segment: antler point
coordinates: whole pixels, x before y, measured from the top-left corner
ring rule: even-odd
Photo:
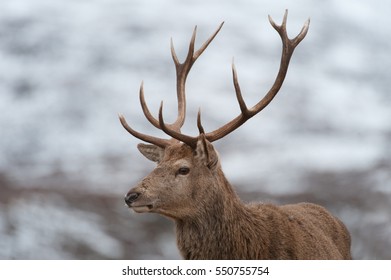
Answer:
[[[206,134],[205,133],[205,132],[201,122],[201,108],[199,108],[197,116],[197,126],[199,130],[200,135]]]

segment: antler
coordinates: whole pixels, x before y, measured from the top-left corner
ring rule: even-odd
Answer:
[[[159,120],[153,117],[148,108],[145,101],[144,95],[143,82],[141,84],[139,94],[140,101],[143,112],[148,121],[157,128],[162,130],[169,134],[165,131],[169,131],[175,134],[180,134],[180,130],[184,123],[186,112],[186,104],[185,85],[187,76],[196,60],[197,60],[222,28],[224,21],[196,52],[194,48],[197,28],[197,26],[195,27],[190,41],[188,53],[184,62],[180,64],[173,45],[173,41],[171,38],[171,54],[176,68],[177,84],[178,115],[176,120],[171,124],[165,124],[162,120],[161,113],[159,113]],[[164,147],[171,143],[171,140],[162,139],[137,132],[128,125],[123,115],[121,113],[119,116],[121,123],[126,130],[135,137],[147,142],[154,144],[161,147]],[[162,112],[162,104],[160,110]]]
[[[221,127],[211,132],[205,134],[206,139],[211,142],[215,141],[223,137],[232,132],[243,124],[249,119],[264,109],[269,104],[279,91],[286,76],[290,60],[294,50],[298,44],[302,41],[308,32],[310,20],[308,19],[305,23],[300,32],[294,39],[289,39],[287,33],[286,27],[288,11],[286,9],[281,26],[278,26],[269,15],[269,20],[274,29],[278,32],[281,38],[283,46],[282,47],[282,54],[279,71],[274,83],[271,88],[263,98],[255,105],[249,109],[246,104],[242,96],[234,63],[232,65],[233,81],[237,99],[240,107],[241,113],[235,118]],[[182,134],[179,132],[171,130],[168,126],[165,126],[162,116],[162,108],[161,106],[159,116],[159,123],[163,131],[172,137],[181,141],[193,147],[195,147],[198,137],[193,137]],[[197,121],[200,132],[204,134],[200,119],[200,114],[199,112]]]

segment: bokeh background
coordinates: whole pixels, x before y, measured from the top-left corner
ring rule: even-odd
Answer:
[[[258,101],[272,84],[278,69],[281,47],[279,36],[270,25],[267,18],[268,13],[280,24],[285,9],[289,8],[288,31],[291,37],[296,35],[307,18],[312,17],[308,35],[295,51],[285,83],[277,98],[261,113],[235,132],[214,144],[220,152],[225,173],[243,200],[279,203],[314,202],[323,205],[345,222],[352,235],[352,250],[354,259],[391,259],[391,87],[390,70],[391,30],[391,1],[349,0],[310,1],[222,0],[159,1],[155,0],[1,0],[0,9],[0,259],[180,259],[175,243],[174,227],[171,221],[154,214],[134,214],[126,208],[123,201],[124,194],[153,168],[154,164],[143,158],[136,148],[138,141],[125,132],[118,120],[117,113],[122,112],[136,129],[153,135],[164,136],[145,121],[138,100],[139,83],[144,79],[146,99],[152,111],[157,113],[161,99],[165,101],[165,114],[168,122],[175,117],[175,73],[169,50],[169,41],[172,36],[180,59],[185,56],[193,27],[198,24],[197,47],[225,20],[225,25],[217,37],[194,66],[187,84],[188,114],[184,132],[196,135],[196,113],[201,106],[205,130],[213,130],[228,121],[239,113],[231,78],[231,61],[234,56],[244,97],[250,106]]]

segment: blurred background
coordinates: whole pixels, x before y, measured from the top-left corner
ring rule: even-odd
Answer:
[[[352,235],[352,250],[354,259],[391,259],[391,100],[390,89],[391,1],[330,1],[192,0],[188,1],[98,0],[1,0],[0,8],[0,259],[178,259],[173,222],[154,214],[136,214],[125,207],[123,197],[128,190],[153,169],[154,165],[139,154],[136,146],[139,142],[124,130],[118,120],[117,113],[123,113],[133,127],[145,133],[165,137],[145,120],[138,101],[139,84],[144,80],[146,100],[156,115],[161,99],[165,102],[165,120],[172,121],[176,114],[175,73],[168,42],[172,36],[179,58],[184,59],[193,28],[198,25],[196,47],[205,41],[221,22],[226,21],[223,29],[194,66],[187,82],[188,112],[184,133],[196,135],[196,112],[202,107],[204,128],[210,132],[240,113],[232,85],[231,62],[234,57],[244,98],[249,106],[255,104],[271,86],[278,71],[281,48],[280,38],[268,22],[267,14],[280,24],[285,8],[289,9],[288,32],[292,38],[297,35],[307,17],[311,18],[309,33],[295,51],[283,88],[268,108],[229,136],[214,144],[220,153],[224,171],[244,201],[261,201],[281,204],[305,201],[321,204],[344,221]]]

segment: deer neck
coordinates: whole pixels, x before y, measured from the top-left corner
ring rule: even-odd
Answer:
[[[176,220],[176,226],[177,244],[182,256],[186,259],[223,259],[232,258],[232,254],[236,251],[237,239],[243,225],[243,215],[247,210],[243,203],[239,198],[227,180],[222,172],[213,186],[207,186],[212,193],[208,193],[208,198],[198,211],[197,215],[184,219]]]

